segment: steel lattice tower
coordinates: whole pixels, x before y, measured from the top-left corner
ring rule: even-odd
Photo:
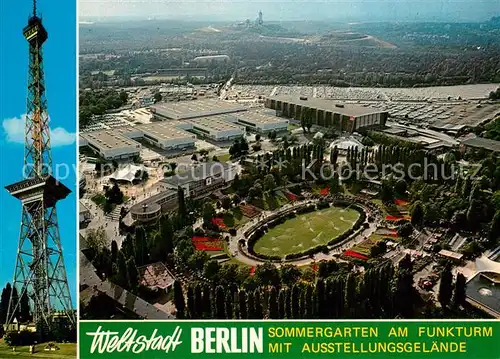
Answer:
[[[7,315],[6,328],[20,319],[20,313],[26,305],[23,296],[28,297],[30,318],[36,325],[38,331],[43,337],[50,332],[61,318],[66,318],[72,326],[76,325],[76,319],[71,300],[63,258],[56,211],[56,202],[65,198],[71,191],[51,175],[52,169],[51,153],[43,65],[42,46],[48,38],[48,34],[42,23],[42,19],[37,16],[36,1],[33,2],[33,15],[29,17],[28,24],[22,31],[29,44],[29,72],[27,106],[27,112],[25,126],[25,145],[23,174],[25,179],[6,187],[10,194],[22,201],[22,219],[13,284],[19,296],[14,297],[12,292]]]

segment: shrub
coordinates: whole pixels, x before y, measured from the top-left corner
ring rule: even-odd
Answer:
[[[30,345],[34,344],[34,343],[36,339],[36,333],[30,332],[32,331],[22,330],[24,331],[16,332],[11,332],[7,333],[4,337],[5,342],[10,346],[23,346]]]

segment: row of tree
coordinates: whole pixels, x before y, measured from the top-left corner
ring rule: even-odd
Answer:
[[[207,284],[190,285],[185,292],[179,281],[174,284],[174,299],[178,318],[257,319],[268,318],[277,319],[352,318],[411,318],[416,317],[420,299],[413,286],[413,269],[411,259],[407,255],[399,264],[396,270],[391,261],[369,269],[362,276],[353,273],[332,275],[324,277],[319,276],[314,285],[307,281],[281,284],[278,277],[271,281],[259,281],[260,286],[242,289],[235,283],[228,285]],[[465,278],[459,274],[454,286],[449,266],[444,268],[440,287],[439,296],[442,307],[448,307],[453,296],[454,307],[465,304]]]

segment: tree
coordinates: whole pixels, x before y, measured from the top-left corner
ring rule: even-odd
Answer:
[[[92,260],[97,253],[99,253],[106,246],[107,242],[107,237],[106,233],[102,227],[98,229],[89,229],[86,236],[85,240],[87,244],[87,247],[89,251],[89,259]]]
[[[441,273],[441,278],[439,286],[438,299],[443,309],[447,307],[451,301],[453,290],[453,276],[451,270],[450,265],[446,265],[443,269]]]
[[[266,191],[271,192],[276,188],[276,183],[273,175],[271,174],[269,174],[265,176],[264,181],[264,187]]]
[[[286,315],[286,307],[285,303],[286,301],[286,297],[285,290],[281,290],[279,291],[278,302],[278,318],[280,319],[284,319]]]
[[[405,196],[407,189],[407,184],[405,180],[404,179],[400,179],[396,181],[395,186],[395,191],[398,195],[403,196]]]
[[[11,284],[9,283],[8,282],[2,292],[0,300],[0,317],[1,323],[6,323],[8,308],[10,300],[12,289]]]
[[[184,190],[180,185],[177,190],[178,207],[178,211],[179,217],[183,219],[183,224],[184,222],[187,217],[187,213],[186,206]]]
[[[316,295],[317,301],[316,306],[317,306],[315,311],[317,314],[319,318],[326,318],[327,316],[327,311],[326,292],[325,283],[323,279],[318,279],[316,283]]]
[[[203,289],[202,303],[203,303],[202,307],[203,317],[205,318],[209,318],[209,319],[213,318],[212,313],[211,295],[210,286],[206,285],[205,285]]]
[[[222,198],[221,203],[223,209],[228,210],[232,207],[232,203],[231,199],[227,196],[226,196]]]
[[[260,134],[256,134],[255,137],[255,139],[258,143],[261,139],[261,135]]]
[[[197,157],[196,153],[194,153],[191,158],[192,161],[198,161],[198,155]]]
[[[398,227],[398,234],[400,237],[407,238],[413,233],[413,226],[410,224],[412,223],[404,223]]]
[[[276,287],[272,286],[271,289],[269,299],[269,318],[272,319],[279,319],[280,317],[278,306],[278,300]]]
[[[185,302],[181,282],[175,279],[174,284],[174,291],[173,289],[174,295],[174,302],[176,309],[176,315],[178,319],[184,319],[185,317]]]
[[[114,185],[106,190],[105,195],[106,199],[109,204],[122,204],[123,202],[123,198],[124,196],[117,183],[114,183]]]
[[[134,258],[135,257],[131,257],[127,260],[126,264],[127,268],[127,276],[128,284],[129,288],[133,289],[137,287],[139,283],[139,275],[136,264]]]
[[[226,297],[225,299],[226,317],[228,319],[233,319],[233,311],[234,313],[233,306],[233,292],[231,291],[227,291]]]
[[[245,291],[243,290],[242,289],[239,293],[239,307],[240,319],[247,319],[249,318],[247,308],[247,296]]]
[[[114,239],[111,243],[111,261],[116,264],[118,252],[118,246],[116,241]]]
[[[294,285],[292,289],[291,302],[291,312],[293,319],[300,319],[300,298],[301,292],[300,288],[296,285]]]
[[[277,135],[276,131],[274,130],[273,130],[269,132],[268,137],[271,141],[274,141],[276,139]]]
[[[161,102],[162,100],[162,96],[160,92],[156,92],[153,96],[154,102],[155,103]]]
[[[465,304],[466,298],[466,280],[465,276],[461,273],[458,273],[457,276],[455,284],[454,297],[453,296],[454,302],[454,306],[458,308],[460,306]]]
[[[116,280],[117,284],[118,284],[122,286],[126,286],[128,281],[127,274],[127,263],[125,255],[123,250],[118,251],[117,262],[117,267]]]
[[[279,272],[280,277],[282,284],[288,286],[288,287],[292,287],[298,281],[301,276],[302,272],[301,271],[297,266],[290,264],[285,264],[280,267]]]
[[[495,213],[495,214],[491,222],[490,227],[488,234],[488,240],[493,244],[497,243],[496,242],[500,237],[500,210]]]
[[[169,217],[163,216],[160,221],[160,233],[162,241],[160,245],[160,251],[163,251],[167,254],[173,253],[174,247],[173,241],[174,233],[172,223]]]
[[[424,211],[423,206],[421,201],[416,201],[411,211],[411,223],[416,226],[418,225],[422,225],[424,217]]]
[[[383,202],[386,203],[392,202],[394,199],[394,192],[393,188],[390,183],[389,183],[385,180],[382,181],[382,186],[380,195]]]
[[[280,278],[278,270],[272,263],[268,262],[261,265],[257,265],[254,277],[258,284],[258,285],[263,286],[274,285],[276,286],[280,284]]]
[[[341,187],[339,175],[337,172],[334,172],[333,176],[329,184],[329,193],[332,194],[336,194],[342,191],[342,185]]]
[[[212,203],[206,201],[203,207],[203,218],[204,224],[208,224],[212,222],[210,221],[215,217],[216,213]]]
[[[256,289],[254,293],[255,309],[255,319],[263,319],[263,310],[261,294],[259,290],[260,289]]]
[[[206,262],[204,266],[204,276],[208,279],[214,281],[216,280],[220,271],[221,267],[220,263],[218,261],[214,260],[209,260],[211,261]]]
[[[187,292],[187,304],[189,315],[189,316],[191,319],[195,319],[196,317],[196,312],[195,301],[194,292],[192,286],[189,286]]]
[[[122,103],[122,105],[126,104],[126,103],[128,99],[128,95],[125,91],[121,91],[119,96]]]
[[[225,295],[224,290],[222,286],[218,286],[216,289],[216,318],[219,319],[226,319],[225,297]]]
[[[255,306],[254,293],[251,291],[249,291],[247,297],[247,307],[248,319],[263,319],[261,318],[257,318],[255,312]]]
[[[197,284],[195,288],[194,298],[195,316],[196,319],[202,318],[203,314],[203,302],[202,289],[201,285]]]

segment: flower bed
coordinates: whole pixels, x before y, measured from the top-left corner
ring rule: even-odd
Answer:
[[[324,196],[329,194],[329,188],[328,186],[320,190],[320,195],[324,195]]]
[[[397,216],[387,215],[384,220],[391,221],[407,220],[411,220],[411,216]]]
[[[203,251],[221,251],[224,249],[220,246],[220,242],[198,242],[193,244],[196,250]]]
[[[285,194],[288,200],[293,201],[297,201],[298,199],[298,197],[294,194],[290,192],[286,192]]]
[[[222,251],[223,249],[220,239],[214,238],[197,236],[193,236],[192,239],[193,246],[194,246],[196,250],[207,251]]]
[[[352,257],[358,259],[364,260],[368,260],[369,258],[366,256],[356,252],[352,250],[346,250],[348,251],[344,252],[343,256],[348,257]]]
[[[395,204],[398,206],[406,206],[408,203],[408,201],[401,199],[395,199]]]
[[[239,206],[243,215],[249,218],[252,218],[258,215],[259,215],[260,212],[255,206],[248,204],[244,205],[241,205]]]
[[[218,217],[211,219],[212,224],[216,225],[218,227],[222,230],[227,230],[230,228],[224,223],[224,219],[219,217]]]

